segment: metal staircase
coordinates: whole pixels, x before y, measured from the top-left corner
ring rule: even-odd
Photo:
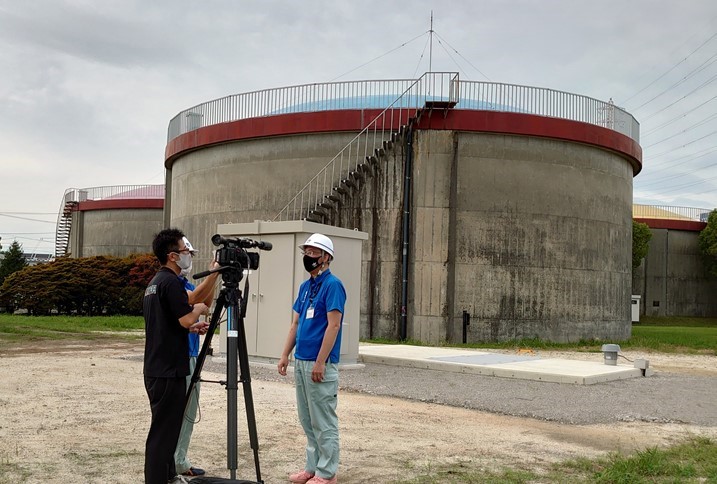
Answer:
[[[68,189],[63,196],[63,200],[58,214],[58,218],[56,226],[55,245],[55,257],[57,258],[69,255],[68,251],[69,247],[70,237],[72,225],[72,215],[77,209],[79,202],[76,196],[77,189]]]
[[[377,174],[383,162],[405,137],[409,130],[418,124],[424,112],[438,108],[445,109],[456,106],[458,99],[458,91],[459,81],[457,73],[429,72],[414,82],[377,116],[324,166],[283,208],[272,220],[276,221],[297,220],[306,220],[319,223],[336,224],[338,210],[348,199],[359,193],[369,178]]]

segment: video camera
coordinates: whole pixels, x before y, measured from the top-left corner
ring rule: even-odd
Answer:
[[[233,279],[237,282],[242,279],[243,270],[258,270],[260,257],[258,252],[248,252],[246,249],[256,248],[268,251],[272,249],[272,243],[261,241],[256,241],[246,238],[224,238],[219,234],[215,234],[211,239],[213,245],[219,247],[216,251],[215,261],[223,268],[223,279]]]

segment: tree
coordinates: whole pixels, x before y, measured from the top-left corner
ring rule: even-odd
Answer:
[[[637,222],[633,220],[632,241],[632,269],[634,270],[638,268],[648,252],[649,246],[649,242],[652,236],[652,234],[648,225],[643,223]]]
[[[8,276],[22,269],[28,265],[24,257],[21,245],[17,241],[13,241],[9,248],[5,253],[4,258],[0,263],[0,286]]]
[[[27,309],[30,314],[41,315],[56,311],[62,314],[95,315],[128,314],[141,314],[144,291],[147,285],[159,267],[156,257],[148,255],[134,255],[123,258],[104,256],[81,258],[62,257],[50,263],[27,267],[10,275],[0,287],[0,303],[10,307]]]
[[[699,233],[699,247],[706,268],[710,274],[717,276],[717,209],[710,211],[706,227]]]

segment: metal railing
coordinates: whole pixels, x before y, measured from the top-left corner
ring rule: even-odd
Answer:
[[[488,82],[460,81],[457,73],[429,72],[415,80],[381,80],[312,84],[263,90],[226,97],[198,105],[181,112],[170,121],[168,129],[168,141],[188,132],[207,126],[244,119],[281,114],[352,109],[383,109],[383,111],[317,173],[315,177],[278,213],[274,220],[284,220],[304,218],[330,195],[337,182],[350,183],[350,178],[379,145],[386,140],[386,131],[394,129],[407,121],[409,112],[416,113],[425,106],[427,101],[450,101],[460,109],[512,112],[584,122],[616,131],[639,142],[639,124],[634,117],[610,101],[606,102],[585,96],[544,88]]]
[[[633,218],[665,219],[670,220],[680,220],[706,222],[712,209],[674,206],[654,205],[633,204]]]
[[[207,126],[244,119],[290,113],[312,112],[348,109],[382,109],[387,107],[419,80],[413,79],[373,80],[310,84],[269,89],[228,96],[203,103],[180,112],[170,122],[168,128],[168,142],[185,133]],[[589,123],[617,131],[639,142],[639,124],[634,117],[611,101],[607,102],[576,94],[537,87],[477,81],[458,81],[461,96],[458,101],[459,109],[484,110],[525,113]],[[426,73],[421,79],[440,73]]]
[[[63,196],[63,205],[69,201],[80,202],[92,200],[123,199],[164,199],[165,191],[165,187],[163,183],[160,185],[128,185],[106,186],[76,189],[78,188],[70,188],[66,190]]]
[[[489,82],[461,81],[461,90],[460,109],[523,113],[589,123],[616,131],[629,137],[639,143],[639,124],[634,117],[621,108],[617,107],[611,100],[607,102],[581,95],[544,88]]]
[[[280,211],[274,218],[275,221],[296,220],[306,218],[322,204],[330,204],[331,195],[336,190],[341,190],[341,184],[351,185],[364,175],[363,167],[367,168],[372,163],[376,163],[380,155],[378,151],[387,147],[392,135],[419,113],[428,102],[446,102],[455,104],[458,100],[459,89],[458,74],[449,72],[434,72],[425,74],[411,84],[325,165]]]

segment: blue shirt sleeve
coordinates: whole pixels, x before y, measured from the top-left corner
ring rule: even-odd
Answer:
[[[341,283],[336,279],[334,282],[327,287],[326,296],[326,312],[337,310],[343,314],[344,314],[344,310],[346,298],[346,294],[345,289]]]

